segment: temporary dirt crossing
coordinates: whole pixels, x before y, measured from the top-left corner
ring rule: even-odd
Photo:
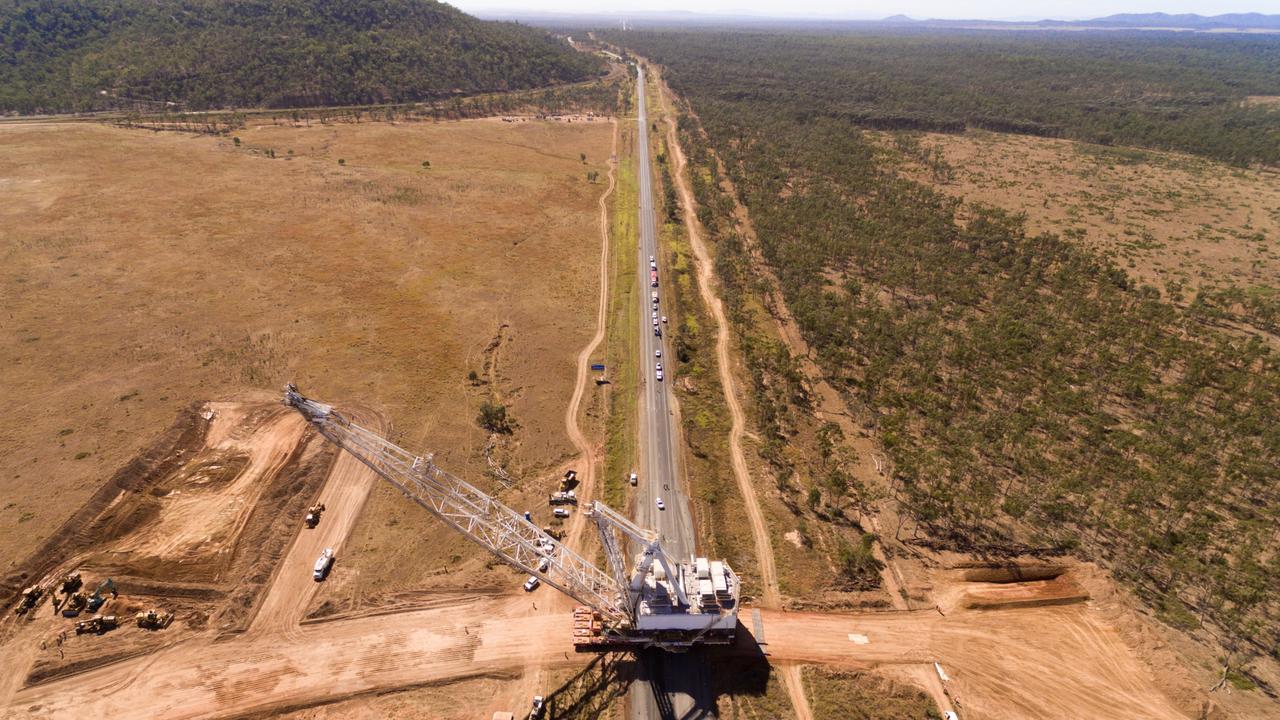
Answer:
[[[572,653],[570,616],[562,614],[532,617],[519,615],[515,607],[528,608],[522,597],[519,602],[487,601],[412,612],[306,625],[289,634],[249,634],[217,644],[201,640],[177,644],[155,653],[100,668],[20,692],[6,715],[57,718],[82,716],[124,719],[179,718],[220,718],[317,705],[375,691],[410,687],[519,670],[533,660],[546,667],[583,665],[588,659]]]
[[[975,611],[943,616],[933,610],[911,612],[846,615],[761,611],[772,659],[860,668],[901,665],[915,668],[936,662],[955,671],[947,684],[965,718],[1046,718],[1063,717],[1147,720],[1180,720],[1186,717],[1154,686],[1152,674],[1133,654],[1097,610],[1084,603],[1063,606],[1019,609],[999,612]]]

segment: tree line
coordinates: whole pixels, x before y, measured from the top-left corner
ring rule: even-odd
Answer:
[[[804,61],[825,38],[787,43],[771,37],[627,33],[632,49],[665,62],[669,81],[687,99],[754,221],[762,249],[798,324],[828,379],[875,425],[892,470],[896,501],[925,533],[917,539],[980,552],[1002,547],[1074,552],[1107,564],[1170,624],[1190,630],[1208,626],[1233,651],[1277,656],[1280,609],[1273,586],[1280,564],[1280,356],[1262,339],[1225,328],[1220,320],[1232,308],[1256,318],[1274,318],[1274,298],[1207,296],[1181,308],[1091,251],[1056,235],[1028,233],[1022,218],[949,198],[902,176],[838,109],[853,98],[833,94],[829,64]],[[728,294],[753,292],[751,266],[731,232],[719,232],[716,265]],[[804,405],[784,381],[758,403],[769,427],[785,426],[787,409]],[[791,365],[776,345],[749,348],[752,370],[785,379]],[[698,173],[693,173],[704,220],[723,211]],[[1177,85],[1181,66],[1169,63],[1163,70]],[[814,476],[827,472],[820,464],[802,471]],[[689,155],[697,163],[706,153],[694,146]],[[768,440],[785,447],[785,435]]]
[[[13,0],[0,4],[0,112],[35,113],[127,108],[144,110],[357,105],[438,99],[456,95],[530,88],[584,80],[603,71],[603,63],[543,31],[514,23],[480,21],[436,0],[370,0],[351,4],[308,0],[102,0],[88,4],[74,0]]]

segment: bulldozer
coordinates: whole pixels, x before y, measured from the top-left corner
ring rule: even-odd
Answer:
[[[158,630],[167,628],[174,618],[174,613],[154,608],[142,612],[138,612],[135,617],[137,625],[141,628],[151,630]]]
[[[94,617],[77,622],[75,626],[75,631],[77,635],[87,633],[101,634],[107,631],[114,629],[118,626],[118,618],[113,615],[106,616],[96,615]]]
[[[69,595],[79,590],[83,583],[80,571],[72,571],[65,575],[62,581],[61,591]]]
[[[89,599],[84,593],[80,592],[66,594],[65,605],[61,610],[63,617],[75,617],[88,605]]]
[[[321,513],[325,511],[326,507],[323,503],[318,503],[308,508],[304,521],[307,528],[314,528],[319,524]]]

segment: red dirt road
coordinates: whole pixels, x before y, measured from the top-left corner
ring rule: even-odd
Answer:
[[[55,717],[109,717],[115,720],[162,718],[216,718],[321,704],[364,693],[518,670],[535,660],[545,667],[584,664],[587,658],[573,654],[569,615],[520,616],[527,602],[478,601],[450,607],[311,624],[294,629],[287,636],[273,633],[248,634],[226,642],[211,643],[203,638],[177,644],[163,650],[19,692],[5,716]]]
[[[1144,666],[1099,613],[1085,602],[1072,605],[939,615],[935,610],[844,615],[761,611],[772,660],[865,668],[940,663],[950,679],[946,687],[964,718],[1070,718],[1180,720],[1186,717],[1155,686],[1151,670]]]

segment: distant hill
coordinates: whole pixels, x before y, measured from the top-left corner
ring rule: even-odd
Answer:
[[[1204,30],[1217,29],[1280,29],[1280,15],[1266,15],[1259,13],[1240,13],[1205,16],[1190,14],[1144,13],[1140,14],[1118,14],[1092,20],[1070,23],[1076,25],[1107,26],[1141,28],[1157,28],[1155,27]]]
[[[1142,13],[1138,14],[1119,14],[1093,19],[1068,21],[1064,20],[993,20],[977,19],[959,20],[939,19],[915,20],[903,15],[896,15],[880,20],[879,24],[895,25],[908,24],[921,27],[991,27],[995,28],[1016,27],[1071,28],[1154,29],[1159,28],[1206,31],[1213,30],[1280,30],[1280,15],[1267,15],[1259,13],[1241,13],[1204,16],[1193,14]]]
[[[583,80],[603,70],[599,60],[576,51],[544,31],[519,24],[478,20],[436,0],[366,0],[347,2],[302,0],[6,0],[0,3],[0,112],[30,113],[95,110],[126,106],[140,100],[172,104],[183,109],[336,105],[431,99],[450,95],[527,88]]]

